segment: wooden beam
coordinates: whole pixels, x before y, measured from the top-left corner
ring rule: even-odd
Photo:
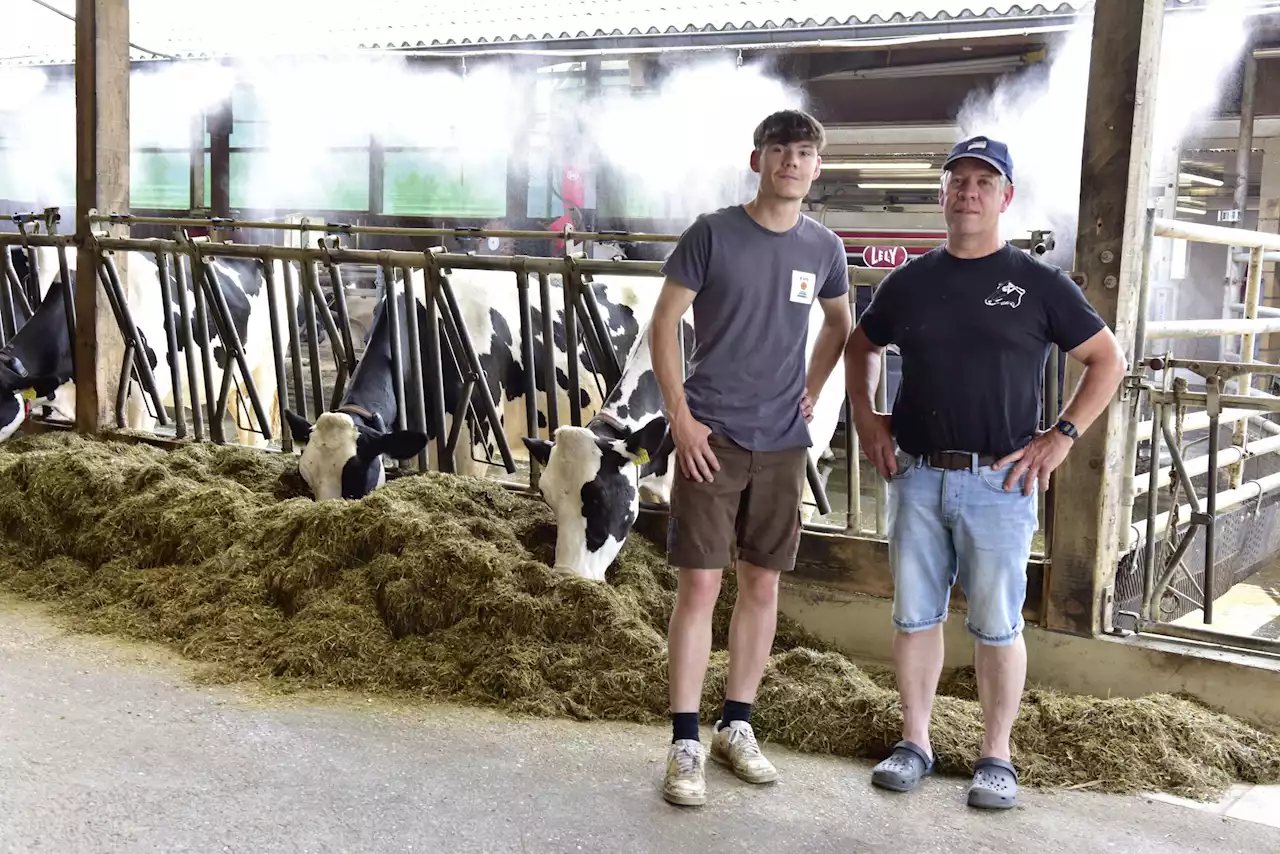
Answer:
[[[1164,8],[1163,0],[1116,0],[1095,5],[1083,144],[1075,270],[1084,275],[1085,294],[1129,354],[1132,348],[1142,259],[1143,225],[1149,194],[1149,164],[1144,152],[1150,150]],[[1119,554],[1117,514],[1122,483],[1126,409],[1118,396],[1080,439],[1054,477],[1057,495],[1070,498],[1056,502],[1045,627],[1077,634],[1096,634],[1102,627],[1102,601],[1116,571]],[[1082,371],[1073,359],[1068,364],[1066,389],[1075,390]]]
[[[210,171],[211,191],[210,198],[212,215],[216,217],[227,217],[231,216],[230,194],[231,148],[232,118],[231,98],[229,94],[226,99],[218,103],[208,114],[210,141]]]
[[[77,150],[76,229],[78,246],[75,304],[77,318],[76,363],[76,430],[94,434],[110,419],[123,356],[123,342],[103,289],[97,280],[95,257],[87,242],[92,231],[88,218],[92,211],[126,213],[129,209],[129,3],[125,0],[76,0],[76,70]],[[116,258],[121,280],[126,281],[126,257]]]

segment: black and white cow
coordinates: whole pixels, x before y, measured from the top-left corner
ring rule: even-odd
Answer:
[[[622,379],[596,416],[585,427],[561,426],[552,440],[524,438],[524,444],[544,468],[539,481],[540,492],[557,517],[556,569],[600,581],[623,545],[637,517],[642,490],[658,503],[668,504],[676,467],[660,390],[653,368],[649,343],[649,325],[626,361]],[[846,395],[842,359],[833,370],[817,402],[809,428],[813,443],[809,453],[815,464],[830,445]],[[822,324],[822,305],[815,301],[811,315],[805,362],[811,358]],[[682,321],[686,372],[692,351],[691,309]],[[805,500],[813,499],[806,483]]]
[[[74,420],[74,393],[68,389],[73,374],[72,347],[66,323],[65,300],[62,288],[58,286],[48,293],[33,314],[0,351],[0,442],[9,439],[23,423],[29,411],[28,404],[50,406],[58,417]]]
[[[392,435],[386,428],[395,422],[397,411],[391,391],[390,342],[383,296],[357,374],[362,380],[358,391],[355,377],[338,412],[322,414],[312,427],[294,413],[284,415],[297,442],[307,442],[299,462],[301,472],[318,500],[360,497],[380,485],[380,466],[361,460],[356,444],[359,433],[371,449],[377,435]],[[526,422],[525,394],[527,370],[522,354],[518,293],[513,273],[458,269],[449,276],[467,335],[474,347],[513,458],[528,458],[520,439],[532,433]],[[656,301],[662,280],[654,277],[599,277],[591,284],[615,352],[629,353]],[[462,429],[456,459],[458,474],[484,477],[499,454],[487,421],[469,419]],[[558,277],[551,278],[553,343],[555,349],[556,401],[561,422],[569,419],[567,356],[563,323],[563,292]],[[607,390],[582,338],[578,341],[579,402],[585,421],[599,409]],[[442,360],[446,433],[451,430],[454,417],[466,409],[460,399],[464,380],[457,363],[446,355]],[[542,343],[542,316],[535,293],[531,307],[534,353],[533,380],[536,391],[545,393],[545,358]],[[413,270],[419,329],[426,327],[423,273]],[[403,382],[411,387],[407,323],[400,322]],[[348,488],[362,477],[351,473],[348,463],[361,471],[370,470],[359,491]],[[433,441],[431,399],[427,399],[427,441]],[[403,312],[402,284],[398,271],[395,279],[398,311]],[[538,405],[538,428],[545,430],[548,422],[544,406]],[[442,324],[439,332],[442,345],[448,340]],[[369,352],[386,354],[370,363]],[[428,354],[421,352],[423,366]]]
[[[211,257],[205,259],[227,304],[233,324],[242,341],[251,375],[270,418],[273,434],[278,434],[280,417],[276,394],[276,380],[271,345],[265,274],[260,260]],[[121,284],[144,345],[143,350],[153,373],[163,405],[173,407],[172,377],[169,366],[175,358],[184,383],[184,405],[189,406],[194,391],[206,400],[202,367],[197,370],[199,385],[195,391],[187,386],[185,344],[181,332],[181,315],[177,304],[170,304],[177,336],[177,353],[169,353],[157,267],[151,255],[134,252],[129,255],[125,279]],[[152,431],[155,420],[150,408],[153,404],[136,381],[131,381],[126,402],[126,423],[130,430]],[[48,246],[38,249],[40,281],[41,311],[52,295],[62,291],[52,287],[60,276],[57,252]],[[222,343],[211,316],[208,322],[213,388],[216,395],[222,384]],[[51,362],[71,356],[63,318],[63,335],[42,339],[42,361]],[[52,404],[57,416],[75,420],[74,385],[69,381],[58,387]],[[254,428],[257,418],[250,412],[251,424],[240,426],[238,440],[243,444],[260,445],[266,442]],[[191,327],[192,341],[199,342],[191,277],[187,275],[187,301],[192,316]],[[76,285],[76,252],[67,252],[67,264],[73,290]],[[275,286],[282,305],[282,262],[276,261]],[[168,271],[171,293],[176,301],[176,275],[171,265]],[[287,342],[288,329],[282,318],[278,332]],[[247,393],[237,372],[236,387]]]

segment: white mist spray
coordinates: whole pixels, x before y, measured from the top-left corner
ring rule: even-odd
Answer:
[[[1014,161],[1015,199],[1002,221],[1005,238],[1020,236],[1033,229],[1053,229],[1059,247],[1048,260],[1070,266],[1078,216],[1080,174],[1093,20],[1091,14],[1081,15],[1063,37],[1050,46],[1049,65],[1000,79],[990,92],[975,93],[966,100],[957,117],[961,138],[982,133],[1008,143]],[[1152,149],[1163,152],[1180,143],[1186,132],[1216,106],[1224,81],[1240,57],[1247,33],[1247,13],[1243,0],[1217,0],[1201,8],[1168,14],[1164,23]]]

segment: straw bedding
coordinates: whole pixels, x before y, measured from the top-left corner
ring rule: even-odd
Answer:
[[[212,679],[256,678],[278,686],[333,687],[497,706],[525,714],[654,722],[667,720],[665,629],[674,602],[675,578],[658,547],[632,536],[603,584],[559,575],[548,567],[555,541],[554,519],[542,503],[485,481],[438,474],[399,478],[360,502],[315,503],[305,496],[293,459],[241,449],[194,445],[173,451],[52,433],[0,445],[0,584],[27,597],[51,601],[80,628],[163,642],[212,667]],[[1015,761],[1027,786],[1084,786],[1118,792],[1159,789],[1189,796],[1213,796],[1233,781],[1280,782],[1280,737],[1172,696],[1104,700],[1029,689],[1014,733]],[[882,758],[897,738],[901,716],[891,674],[860,667],[782,616],[776,642],[752,715],[757,731],[767,741],[849,757]],[[942,772],[967,774],[981,742],[981,719],[970,671],[948,677],[935,707],[933,741]],[[725,651],[733,583],[726,573],[702,711],[704,720],[715,720],[726,674]]]

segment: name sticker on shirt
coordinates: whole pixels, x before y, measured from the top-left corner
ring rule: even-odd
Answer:
[[[814,298],[816,277],[814,273],[797,270],[793,270],[790,300],[795,303],[812,304]]]

